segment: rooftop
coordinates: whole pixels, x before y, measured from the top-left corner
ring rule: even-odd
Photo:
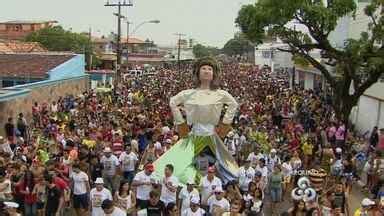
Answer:
[[[34,24],[51,23],[57,23],[57,21],[51,20],[11,20],[13,21],[0,22],[0,24]]]
[[[3,40],[2,42],[0,39],[0,54],[5,54],[20,53],[43,52],[47,52],[47,48],[46,50],[40,43],[36,42],[29,42],[11,41],[7,41]]]
[[[68,54],[60,54],[56,53],[52,54],[44,54],[38,53],[40,54],[0,54],[0,77],[19,77],[40,78],[42,79],[47,77],[49,71],[62,64],[70,59],[74,57],[74,55]]]

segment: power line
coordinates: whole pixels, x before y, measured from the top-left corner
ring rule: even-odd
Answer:
[[[116,84],[120,82],[121,76],[121,53],[122,55],[121,46],[121,20],[123,17],[121,14],[121,7],[126,7],[133,6],[133,5],[130,0],[128,2],[124,0],[123,2],[119,1],[117,2],[119,3],[109,3],[109,1],[104,5],[107,7],[117,7],[118,9],[117,17],[118,21],[117,24],[117,51],[116,49],[117,57],[117,67],[116,71],[115,88],[118,86]]]
[[[176,36],[178,36],[178,61],[177,59],[178,63],[178,70],[180,74],[181,68],[180,58],[181,50],[181,40],[183,36],[187,36],[185,34],[179,33],[175,33]]]

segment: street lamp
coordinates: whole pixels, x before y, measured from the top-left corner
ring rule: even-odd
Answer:
[[[148,21],[145,21],[137,25],[136,27],[132,32],[132,34],[135,34],[139,28],[145,24],[150,23],[155,24],[159,24],[160,22],[160,20],[152,20]]]

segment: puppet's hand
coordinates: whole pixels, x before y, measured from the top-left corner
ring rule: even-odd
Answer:
[[[180,138],[184,138],[188,136],[189,132],[189,127],[187,123],[184,123],[177,125],[177,130],[180,137]]]
[[[220,123],[216,129],[217,134],[218,134],[221,139],[224,139],[227,135],[232,129],[231,125],[221,123],[221,125]]]

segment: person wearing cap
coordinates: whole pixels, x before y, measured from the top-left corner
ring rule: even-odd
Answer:
[[[103,166],[103,177],[106,187],[114,193],[118,188],[117,188],[119,184],[119,176],[115,174],[117,174],[118,173],[120,164],[119,160],[116,156],[112,154],[112,152],[111,148],[107,147],[103,150],[104,154],[101,159],[100,161]]]
[[[367,215],[368,216],[370,212],[375,205],[375,202],[368,198],[364,198],[361,203],[361,207],[357,209],[354,213],[354,216],[363,216]]]
[[[15,202],[3,202],[3,205],[0,206],[4,206],[5,212],[0,211],[0,215],[4,215],[3,214],[11,216],[20,216],[22,215],[18,213],[17,210],[19,208],[19,204]]]
[[[121,209],[115,206],[112,200],[113,199],[107,199],[103,200],[103,201],[101,205],[102,212],[103,213],[99,215],[117,216],[127,216],[126,212],[125,212]]]
[[[241,166],[238,173],[238,180],[240,188],[242,192],[247,192],[249,183],[253,180],[255,174],[255,170],[250,166],[251,164],[251,160],[247,159],[246,160],[243,167]]]
[[[189,202],[190,204],[188,208],[181,212],[181,216],[205,216],[206,214],[205,210],[201,208],[200,207],[200,200],[199,196],[192,196]]]
[[[281,165],[281,161],[279,156],[277,154],[277,150],[275,149],[271,149],[270,153],[266,159],[267,167],[269,172],[272,172],[274,167],[276,166],[274,165]]]
[[[138,158],[136,154],[136,153],[133,152],[131,147],[132,146],[128,145],[123,153],[120,155],[119,160],[121,165],[121,169],[123,172],[124,178],[130,183],[132,182],[135,172],[136,163],[137,163],[139,159]]]
[[[177,189],[179,185],[179,181],[177,177],[173,175],[174,169],[173,165],[168,163],[165,167],[164,172],[164,176],[162,180],[160,181],[161,185],[161,195],[160,199],[165,205],[166,206],[170,203],[175,203],[176,205],[176,200],[177,196],[176,195]]]
[[[186,186],[182,188],[179,194],[179,198],[178,196],[179,201],[177,202],[179,205],[180,212],[182,213],[190,207],[190,201],[192,197],[199,197],[199,193],[197,189],[193,186],[195,186],[195,183],[193,179],[189,179]]]
[[[136,204],[139,209],[143,209],[147,200],[149,200],[149,194],[150,192],[153,188],[153,184],[154,182],[152,173],[154,172],[154,165],[150,163],[149,163],[144,166],[144,170],[137,173],[134,178],[132,183],[132,187],[136,187],[136,196],[137,200]]]
[[[201,200],[202,208],[206,209],[208,207],[208,203],[207,202],[210,196],[214,194],[214,191],[216,187],[222,187],[222,181],[218,178],[215,176],[216,170],[214,166],[212,166],[208,168],[208,174],[202,178],[200,182]]]
[[[207,203],[209,207],[209,213],[216,215],[216,214],[220,215],[225,212],[230,210],[230,205],[229,201],[225,198],[224,197],[224,191],[222,187],[221,186],[217,186],[214,191],[214,195],[210,196],[210,197],[207,202]]]
[[[77,216],[81,216],[85,215],[88,210],[89,204],[89,199],[88,195],[90,190],[89,179],[88,175],[84,172],[80,170],[80,168],[79,164],[74,164],[72,167],[71,179],[73,190],[73,206],[76,211],[77,215]]]
[[[108,199],[111,200],[112,200],[112,195],[110,191],[108,189],[104,188],[104,183],[103,178],[100,178],[100,177],[96,179],[95,184],[95,188],[92,189],[90,193],[91,209],[91,214],[92,216],[96,216],[103,215],[103,211],[102,206],[103,201]]]

